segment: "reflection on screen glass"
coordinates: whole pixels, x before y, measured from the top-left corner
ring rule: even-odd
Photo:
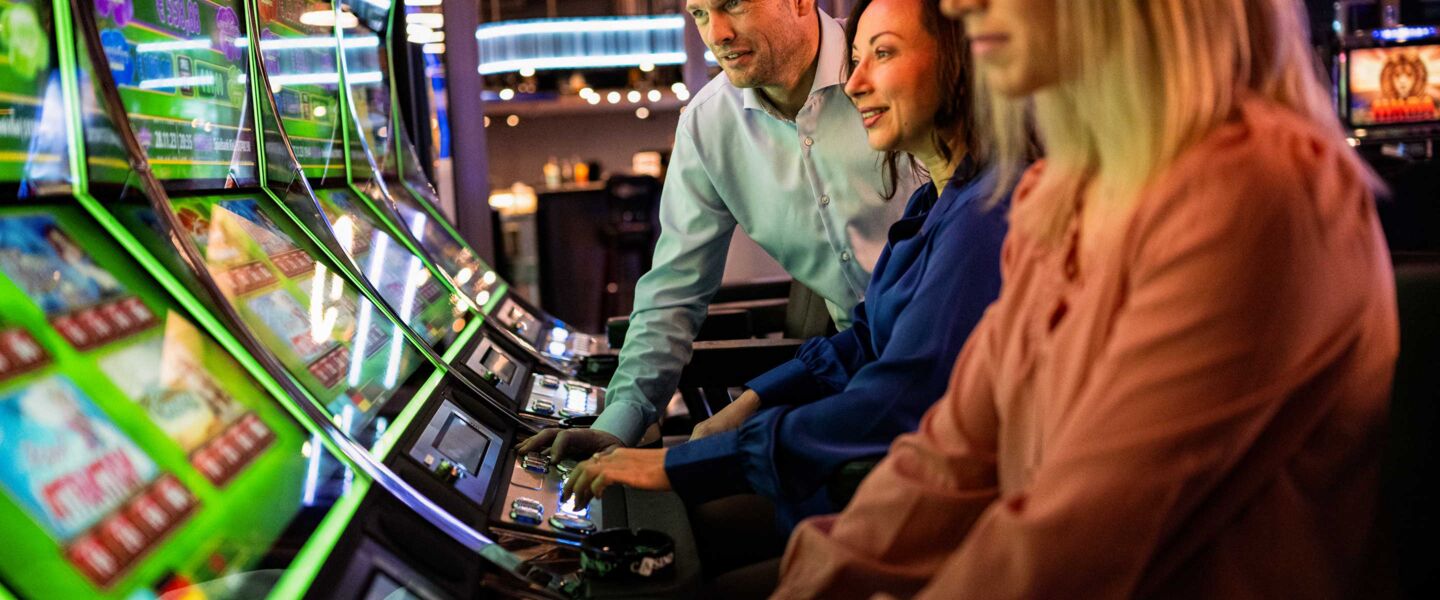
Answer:
[[[251,198],[192,198],[176,201],[174,207],[222,290],[256,335],[309,391],[322,400],[344,428],[366,443],[377,437],[384,425],[375,421],[380,409],[398,385],[424,361],[382,313],[343,278],[312,257]]]
[[[422,249],[435,260],[438,267],[449,275],[461,290],[467,293],[476,304],[483,307],[491,302],[493,293],[500,283],[497,274],[480,260],[475,254],[452,237],[409,195],[409,191],[400,186],[392,186],[391,192],[403,224],[418,241]]]
[[[338,189],[319,190],[320,202],[337,235],[339,243],[389,305],[429,343],[451,342],[465,326],[465,307],[433,275],[418,256],[410,252],[409,248],[387,233],[372,213],[358,205],[349,191]]]

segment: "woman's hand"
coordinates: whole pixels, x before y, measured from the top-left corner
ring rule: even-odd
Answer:
[[[640,489],[666,491],[672,489],[664,467],[667,449],[643,449],[613,448],[579,464],[571,471],[562,491],[561,500],[565,501],[574,495],[574,506],[583,507],[592,499],[600,496],[608,486],[618,484]]]
[[[761,405],[759,396],[751,390],[746,390],[740,397],[719,412],[695,426],[690,437],[691,441],[736,429],[747,419],[758,411]]]

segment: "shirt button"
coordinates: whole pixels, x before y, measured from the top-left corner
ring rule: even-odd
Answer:
[[[843,251],[840,257],[841,262],[848,262],[851,258],[851,254],[847,251]]]
[[[807,148],[813,146],[814,142],[813,138],[809,136],[808,136],[804,138],[804,144]]]
[[[819,201],[821,206],[827,206],[830,202],[830,198],[826,195],[822,195]]]

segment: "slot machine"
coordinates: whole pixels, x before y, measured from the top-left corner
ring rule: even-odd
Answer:
[[[427,598],[474,594],[486,570],[519,569],[519,559],[455,522],[384,471],[315,407],[287,402],[293,383],[277,379],[182,280],[158,267],[156,257],[119,230],[105,203],[144,194],[144,164],[108,152],[124,142],[93,96],[92,56],[74,51],[77,28],[69,2],[2,0],[5,60],[0,61],[0,525],[7,540],[0,554],[0,596],[26,598],[153,598],[168,594],[233,598],[320,596],[349,585],[355,594],[399,588]],[[116,3],[98,6],[113,22],[151,23],[152,14]],[[445,573],[399,548],[419,543],[432,548]],[[250,168],[243,158],[211,172],[203,161],[188,166],[208,174]],[[161,73],[180,91],[198,64],[191,55],[190,74]],[[135,46],[180,42],[143,35],[125,39]],[[529,585],[507,578],[508,590],[523,592]]]
[[[506,402],[508,410],[541,422],[595,415],[603,405],[604,389],[584,382],[535,373],[531,361],[507,343],[494,341],[480,326],[486,297],[503,289],[503,282],[482,263],[469,264],[454,277],[427,256],[413,232],[424,230],[423,215],[413,216],[410,228],[394,226],[380,214],[388,203],[371,146],[348,115],[355,114],[342,91],[338,61],[349,60],[357,64],[345,81],[383,81],[387,75],[381,37],[347,9],[326,21],[321,17],[330,6],[279,3],[274,18],[254,26],[263,35],[258,51],[273,94],[261,101],[261,116],[269,116],[261,142],[292,148],[299,168],[312,187],[313,194],[284,194],[295,178],[289,171],[279,170],[271,187],[295,222],[362,282],[374,288],[380,297],[460,379]],[[337,18],[344,26],[343,53],[335,54],[336,44],[317,48],[314,40],[334,35]],[[317,66],[329,73],[331,82],[316,78]],[[368,2],[361,7],[373,10],[380,4]],[[273,96],[273,111],[265,106]]]
[[[454,370],[436,348],[455,353],[457,334],[475,328],[458,301],[426,291],[427,275],[399,238],[389,238],[394,255],[379,253],[383,237],[369,236],[370,278],[339,243],[347,226],[351,242],[361,238],[364,212],[326,216],[306,171],[327,184],[358,160],[342,126],[320,118],[337,106],[320,91],[340,84],[334,29],[352,23],[346,11],[299,1],[274,2],[275,18],[262,30],[244,3],[200,3],[199,25],[155,27],[147,20],[121,22],[99,9],[82,14],[81,38],[96,41],[89,49],[107,68],[94,73],[95,87],[121,115],[121,141],[134,140],[117,151],[96,140],[91,179],[108,192],[102,204],[119,225],[117,235],[154,256],[162,269],[193,289],[204,289],[207,310],[228,316],[227,323],[275,378],[292,384],[286,401],[306,407],[364,451],[363,460],[380,465],[379,475],[409,501],[435,510],[446,534],[524,581],[565,581],[524,565],[509,548],[549,556],[573,547],[599,528],[650,526],[665,529],[681,548],[694,549],[678,498],[621,491],[580,508],[557,501],[565,470],[512,452],[516,436],[532,428],[511,409]],[[109,32],[131,33],[146,38],[146,60],[176,64],[183,53],[193,70],[184,77],[163,70],[126,79],[125,65],[105,43]],[[107,164],[132,164],[145,163],[153,202],[139,202],[105,170]],[[408,546],[409,558],[427,564],[444,544],[419,543]],[[665,594],[693,578],[693,573],[650,590],[626,588],[626,595]],[[462,587],[476,582],[473,566],[441,569]],[[405,548],[406,534],[386,529],[384,538]],[[367,575],[341,575],[329,583],[351,585]],[[308,115],[310,129],[285,119],[285,115]],[[230,65],[227,71],[195,75],[207,65]]]
[[[345,67],[361,76],[347,78],[346,93],[361,137],[374,154],[381,196],[389,202],[378,210],[400,228],[409,228],[427,255],[459,285],[457,289],[470,292],[477,304],[484,307],[490,337],[501,338],[536,360],[538,369],[562,378],[558,386],[555,377],[525,383],[546,399],[539,407],[558,402],[560,398],[577,399],[589,390],[573,380],[586,357],[613,355],[605,336],[581,332],[514,293],[502,279],[484,287],[485,278],[475,282],[473,272],[494,275],[439,209],[438,195],[420,168],[397,104],[390,101],[396,94],[390,68],[395,45],[404,43],[408,19],[417,9],[387,0],[341,3],[361,17],[359,25],[340,34],[355,39],[378,38],[383,45],[356,44],[345,48]],[[564,412],[582,408],[573,400],[555,406],[571,405]],[[589,401],[598,413],[604,402]],[[482,352],[478,350],[468,354],[473,360]],[[484,202],[485,198],[471,198],[470,202]]]
[[[1426,159],[1434,157],[1434,141],[1440,133],[1440,10],[1423,11],[1419,9],[1436,6],[1428,3],[1355,3],[1341,3],[1337,17],[1339,49],[1335,62],[1336,98],[1343,122],[1349,128],[1351,143],[1357,146],[1379,148],[1382,154],[1397,158]]]

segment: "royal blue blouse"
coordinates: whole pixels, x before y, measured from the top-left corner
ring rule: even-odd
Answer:
[[[804,517],[838,511],[825,493],[825,483],[842,465],[855,460],[883,456],[896,436],[916,430],[923,414],[944,393],[953,364],[970,333],[1000,289],[1000,252],[1007,229],[1008,197],[993,207],[989,203],[996,175],[989,173],[966,182],[953,180],[937,198],[934,184],[929,182],[912,194],[903,217],[889,229],[889,240],[874,269],[865,300],[853,310],[853,328],[832,336],[809,339],[793,359],[747,384],[761,397],[762,409],[737,429],[673,447],[668,453],[664,465],[673,489],[688,502],[699,503],[734,494],[757,493],[776,501],[778,526],[786,533]]]

